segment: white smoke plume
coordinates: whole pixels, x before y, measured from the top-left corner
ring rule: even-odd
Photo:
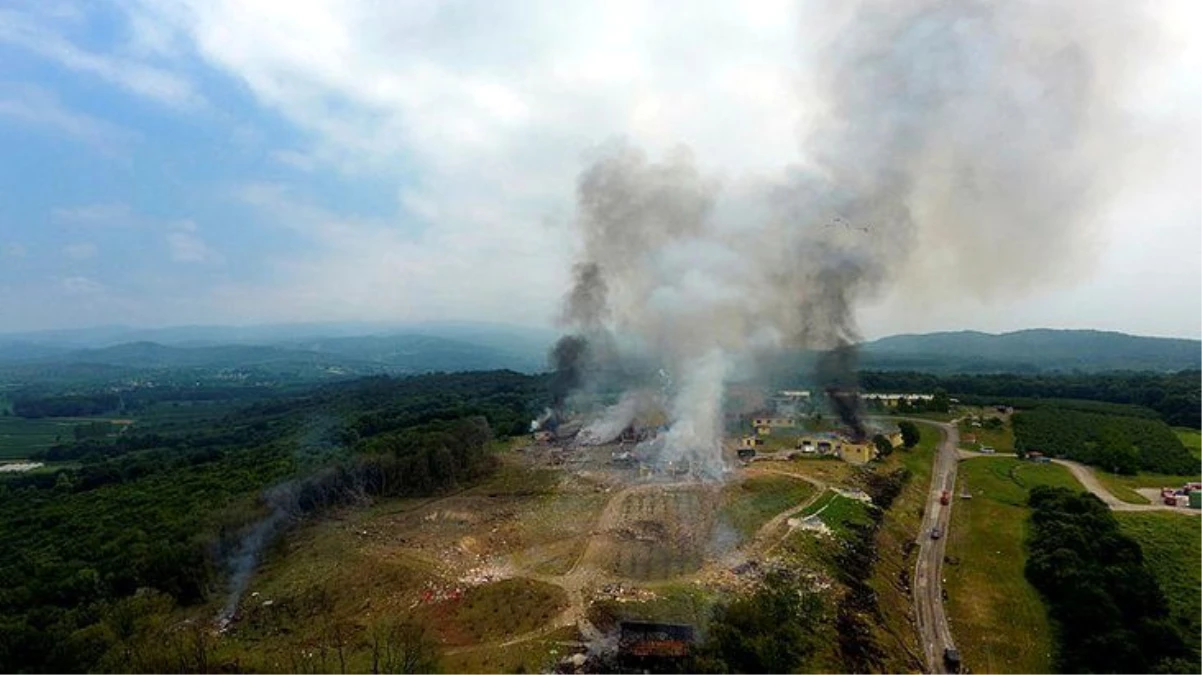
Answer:
[[[603,414],[582,429],[577,441],[585,445],[599,445],[608,443],[619,437],[635,420],[639,413],[650,409],[653,403],[651,394],[643,390],[624,391],[618,402],[605,410]]]
[[[786,347],[843,350],[831,364],[852,370],[855,358],[843,348],[858,341],[855,309],[887,288],[901,273],[920,268],[984,297],[1062,279],[1090,261],[1094,216],[1130,177],[1122,169],[1142,141],[1121,102],[1157,39],[1145,4],[963,0],[807,4],[808,28],[825,38],[817,53],[821,77],[805,95],[809,121],[796,163],[772,179],[750,178],[727,184],[706,175],[687,149],[678,149],[657,163],[626,143],[602,147],[578,179],[578,226],[583,245],[573,287],[565,299],[565,325],[584,339],[614,334],[627,349],[613,358],[636,355],[660,364],[674,379],[668,432],[655,443],[664,461],[690,460],[709,476],[721,472],[722,402],[725,382],[760,353]],[[855,417],[852,400],[839,413]]]

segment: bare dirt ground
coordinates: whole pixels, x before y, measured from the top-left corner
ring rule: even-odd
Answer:
[[[576,535],[584,540],[573,562],[563,573],[554,574],[521,565],[510,565],[508,573],[561,587],[568,596],[568,605],[556,618],[537,630],[498,641],[454,649],[451,653],[504,647],[546,636],[565,627],[576,627],[584,641],[598,639],[602,632],[589,622],[588,608],[600,589],[617,586],[634,593],[646,582],[682,581],[703,582],[746,560],[766,557],[791,533],[788,520],[814,502],[831,483],[807,474],[805,462],[765,462],[738,469],[729,477],[728,482],[764,475],[783,475],[805,481],[818,488],[811,497],[777,514],[733,550],[717,555],[708,547],[717,514],[720,485],[708,482],[688,481],[612,484],[601,497],[603,505],[594,511],[591,519],[583,518],[572,523]],[[841,468],[821,464],[826,473],[843,474]],[[590,466],[592,479],[605,471],[603,467]]]

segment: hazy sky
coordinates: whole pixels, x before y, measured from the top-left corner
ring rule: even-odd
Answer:
[[[460,318],[541,324],[554,322],[578,246],[572,223],[576,175],[599,145],[621,137],[657,155],[681,143],[691,147],[699,165],[731,184],[805,160],[800,140],[815,104],[803,94],[822,65],[812,55],[820,3],[758,2],[297,2],[127,0],[109,3],[13,2],[0,9],[0,331],[103,324],[260,323],[300,320]],[[1202,332],[1202,214],[1198,11],[1190,0],[1153,2],[1162,32],[1139,86],[1122,105],[1149,133],[1148,182],[1117,194],[1098,219],[1088,263],[1051,286],[980,297],[928,264],[860,313],[865,335],[968,328],[995,331],[1039,326],[1104,328],[1146,334],[1198,337]],[[938,241],[926,241],[917,254],[938,256]]]

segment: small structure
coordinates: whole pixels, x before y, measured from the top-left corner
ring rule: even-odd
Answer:
[[[752,418],[752,423],[757,429],[763,428],[796,427],[796,419],[792,417],[768,415],[757,415]]]
[[[839,445],[837,453],[840,459],[851,464],[864,464],[875,458],[877,450],[871,441],[859,442],[845,441]]]
[[[750,436],[744,436],[740,441],[739,448],[748,448],[753,449],[759,446],[764,446],[764,440],[752,435]]]
[[[695,631],[692,625],[634,621],[624,621],[619,624],[618,660],[622,667],[638,671],[659,672],[676,672],[690,653],[695,640]]]
[[[737,455],[740,460],[748,461],[756,456],[756,452],[754,448],[744,447],[740,447],[737,451]]]
[[[897,407],[902,400],[908,403],[913,403],[917,401],[929,401],[934,399],[934,394],[901,393],[863,393],[860,398],[869,401],[877,401],[888,407]]]

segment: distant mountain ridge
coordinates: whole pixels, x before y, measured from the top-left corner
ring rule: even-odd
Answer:
[[[936,370],[945,372],[1034,371],[1080,371],[1133,370],[1171,371],[1202,368],[1202,340],[1138,336],[1115,332],[1090,330],[1030,329],[1000,334],[967,331],[896,335],[864,343],[862,347],[862,368]]]
[[[304,324],[240,327],[202,326],[144,329],[113,326],[82,330],[0,335],[0,366],[48,366],[83,365],[143,369],[195,368],[213,370],[254,367],[275,371],[340,375],[507,369],[530,373],[547,369],[546,353],[558,335],[548,329],[470,322],[408,324],[390,330],[382,324]],[[967,331],[896,335],[861,343],[860,368],[868,370],[910,370],[940,373],[1027,372],[1133,370],[1172,371],[1202,368],[1202,340],[1150,337],[1091,330],[1033,329],[1000,334]],[[812,368],[813,355],[795,353],[782,355],[767,367],[792,372]]]
[[[21,372],[37,372],[30,367],[75,364],[101,365],[135,369],[195,368],[209,370],[247,368],[314,375],[408,374],[424,372],[505,369],[534,373],[544,368],[547,350],[556,336],[550,330],[484,322],[444,321],[404,324],[358,322],[287,324],[252,326],[185,326],[145,329],[117,326],[0,335],[0,366],[22,366]]]

